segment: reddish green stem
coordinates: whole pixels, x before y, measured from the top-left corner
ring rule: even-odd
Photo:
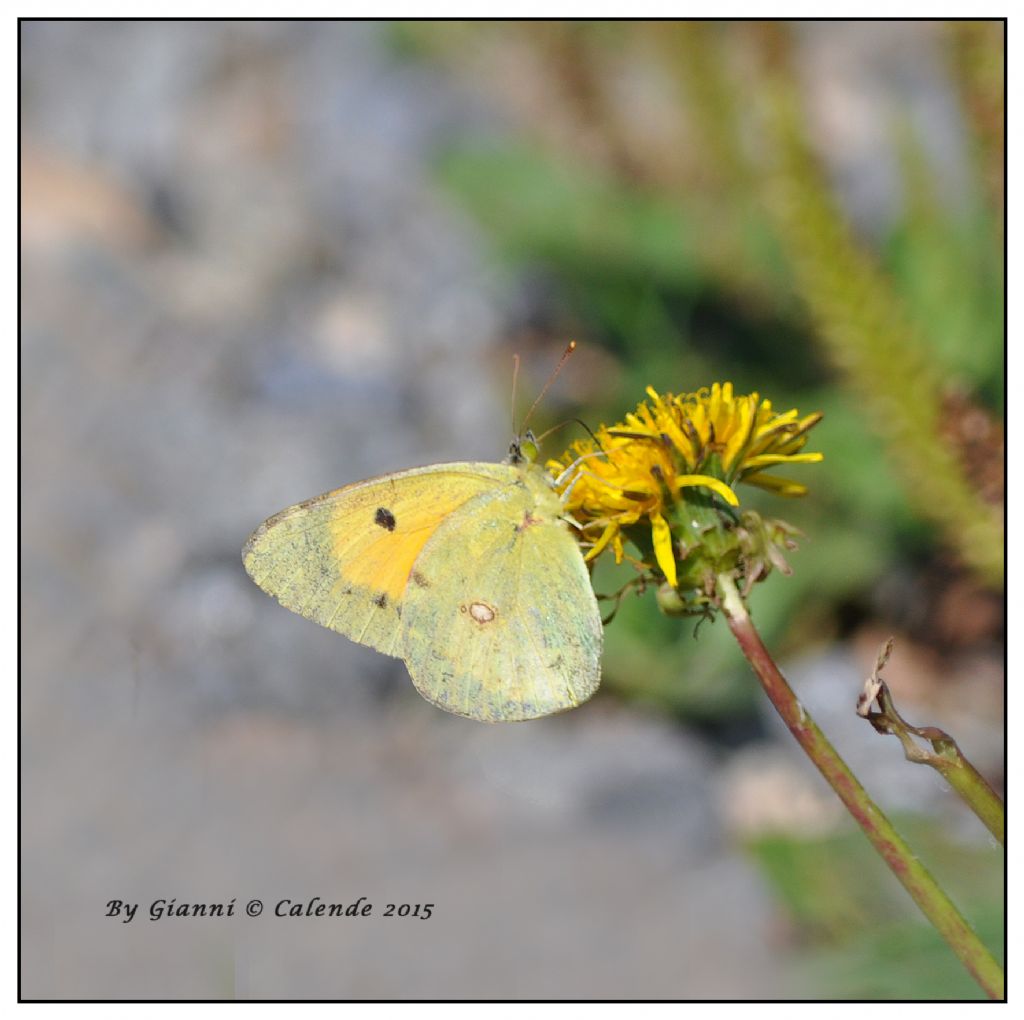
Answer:
[[[753,625],[731,576],[721,575],[718,580],[721,603],[731,630],[770,700],[797,741],[842,801],[886,863],[933,925],[990,998],[1004,998],[1004,976],[1001,968],[942,889],[876,805],[802,705],[774,662]]]

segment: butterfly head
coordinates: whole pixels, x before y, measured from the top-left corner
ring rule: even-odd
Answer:
[[[534,463],[539,455],[539,443],[532,430],[527,430],[524,436],[518,436],[510,443],[508,460],[511,464]]]

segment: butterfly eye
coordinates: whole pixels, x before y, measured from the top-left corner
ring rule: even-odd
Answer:
[[[520,455],[520,459],[533,463],[539,455],[539,445],[532,431],[528,430],[523,440],[519,443]]]

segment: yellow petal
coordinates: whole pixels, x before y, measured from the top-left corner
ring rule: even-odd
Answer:
[[[688,486],[702,486],[710,488],[719,495],[728,503],[733,506],[739,506],[739,500],[731,488],[723,482],[713,477],[704,475],[682,475],[677,477],[676,482],[677,489]]]
[[[622,539],[621,532],[617,531],[612,540],[612,546],[616,564],[621,564],[624,556],[624,549]]]
[[[757,473],[744,478],[744,482],[772,491],[779,495],[793,497],[806,495],[808,490],[806,486],[800,483],[765,473]]]
[[[602,552],[618,531],[619,527],[618,522],[611,522],[606,526],[597,542],[587,553],[584,557],[586,561],[590,561],[594,559]]]
[[[668,524],[662,514],[651,514],[652,535],[654,551],[657,562],[669,584],[675,587],[677,583],[676,565],[672,547],[671,532]]]
[[[782,463],[815,463],[823,461],[823,454],[819,452],[797,454],[763,454],[744,459],[744,469],[755,468]]]
[[[748,398],[737,400],[736,422],[722,455],[722,463],[727,470],[731,469],[749,440],[755,418],[756,404]]]

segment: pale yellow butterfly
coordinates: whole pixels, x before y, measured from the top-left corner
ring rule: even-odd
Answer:
[[[598,688],[603,633],[600,615],[586,564],[548,475],[534,462],[535,444],[515,441],[504,463],[451,463],[411,469],[352,484],[291,507],[265,521],[249,538],[243,550],[244,566],[255,582],[285,607],[378,651],[403,659],[418,691],[436,706],[462,716],[489,722],[530,719],[572,708],[587,700]]]

